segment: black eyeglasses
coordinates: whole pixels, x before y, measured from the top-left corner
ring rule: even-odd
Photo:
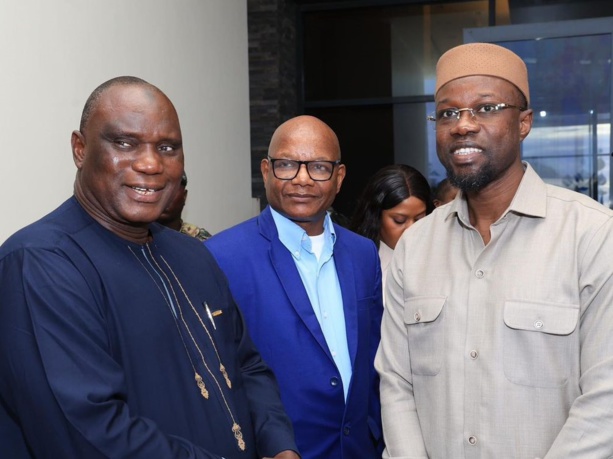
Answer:
[[[326,181],[331,180],[335,166],[342,164],[340,160],[332,161],[325,161],[321,160],[311,161],[301,161],[279,158],[273,158],[267,156],[268,161],[272,164],[273,173],[276,178],[282,180],[292,180],[297,176],[302,165],[304,164],[310,178],[315,181]]]

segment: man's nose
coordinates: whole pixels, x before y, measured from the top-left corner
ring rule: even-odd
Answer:
[[[144,144],[139,151],[135,160],[133,163],[133,168],[138,171],[149,174],[154,174],[161,173],[163,169],[161,155],[155,145]]]

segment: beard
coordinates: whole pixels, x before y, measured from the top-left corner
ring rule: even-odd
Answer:
[[[450,183],[464,192],[474,192],[479,191],[489,184],[495,179],[497,174],[489,161],[477,170],[471,170],[465,173],[457,173],[451,165],[445,165],[446,172]]]

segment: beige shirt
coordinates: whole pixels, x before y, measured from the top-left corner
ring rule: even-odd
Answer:
[[[394,251],[382,241],[380,241],[379,246],[378,252],[380,260],[382,275],[383,297],[383,302],[385,305],[385,288],[387,276],[387,273]]]
[[[555,458],[603,459],[613,456],[613,212],[584,195],[545,184],[528,164],[513,202],[501,218],[491,226],[491,240],[487,246],[469,222],[467,204],[462,196],[411,226],[398,242],[388,275],[382,337],[375,364],[381,376],[381,397],[384,434],[387,448],[383,457],[460,459]]]

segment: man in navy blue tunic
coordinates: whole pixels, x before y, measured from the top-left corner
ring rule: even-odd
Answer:
[[[0,457],[13,459],[34,458],[73,459],[120,458],[298,458],[290,422],[281,403],[275,378],[252,343],[223,276],[207,250],[199,241],[154,223],[177,190],[183,169],[182,138],[177,114],[170,100],[157,88],[135,77],[120,77],[104,83],[93,92],[85,106],[79,130],[72,133],[72,151],[77,170],[74,195],[46,217],[16,233],[0,249]]]

